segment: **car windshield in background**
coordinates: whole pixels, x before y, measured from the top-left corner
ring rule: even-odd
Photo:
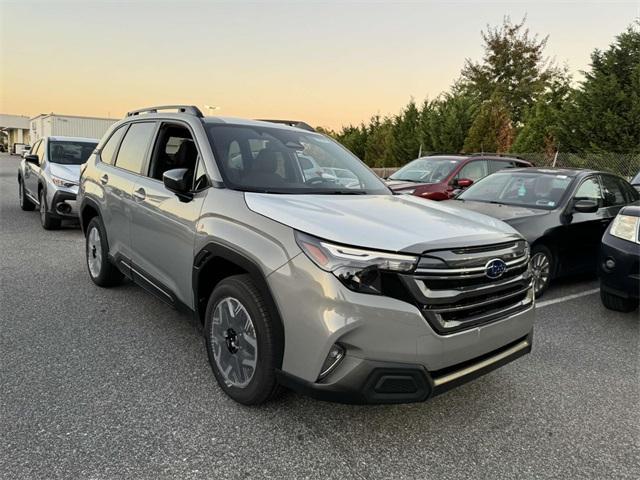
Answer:
[[[49,161],[53,163],[72,165],[79,165],[86,162],[88,158],[95,149],[98,143],[67,141],[51,141],[49,144]]]
[[[446,179],[452,172],[459,162],[458,160],[449,158],[421,158],[413,161],[403,167],[389,177],[390,180],[407,181],[425,183],[439,183]]]
[[[517,172],[495,173],[481,180],[467,189],[457,198],[466,201],[476,201],[521,206],[540,209],[553,209],[558,206],[572,181],[571,177],[559,174],[548,174]]]
[[[631,184],[635,186],[636,185],[640,185],[640,171],[630,182]]]
[[[380,179],[359,160],[336,142],[322,135],[308,132],[299,132],[283,128],[235,125],[217,125],[208,125],[207,132],[220,166],[224,180],[230,187],[239,190],[272,193],[320,194],[392,194]]]

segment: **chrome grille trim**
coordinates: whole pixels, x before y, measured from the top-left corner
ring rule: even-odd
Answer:
[[[496,245],[492,248],[461,248],[449,250],[426,252],[421,261],[423,266],[416,269],[413,274],[403,275],[402,280],[414,298],[424,317],[439,335],[453,333],[490,323],[526,311],[534,306],[534,298],[531,275],[528,267],[529,259],[529,250],[523,241]],[[501,259],[508,265],[505,272],[499,279],[490,279],[485,272],[486,264],[494,259]],[[444,268],[433,268],[442,264]]]

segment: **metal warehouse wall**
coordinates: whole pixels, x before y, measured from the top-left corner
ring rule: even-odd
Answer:
[[[31,120],[31,134],[32,142],[45,136],[69,136],[84,137],[100,139],[112,124],[119,120],[113,119],[52,115],[37,117]]]

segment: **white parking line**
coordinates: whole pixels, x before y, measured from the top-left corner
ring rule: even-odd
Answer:
[[[567,301],[571,300],[585,296],[591,295],[599,292],[601,290],[598,288],[593,289],[578,293],[569,295],[562,297],[545,301],[539,302],[536,305],[537,308],[542,308],[550,305]]]

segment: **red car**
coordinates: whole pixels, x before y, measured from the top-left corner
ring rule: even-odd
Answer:
[[[444,200],[449,199],[475,182],[494,172],[507,168],[517,168],[534,166],[530,162],[514,157],[503,156],[496,154],[446,155],[437,154],[419,158],[405,165],[387,179],[387,184],[395,193],[410,194],[433,200]]]

